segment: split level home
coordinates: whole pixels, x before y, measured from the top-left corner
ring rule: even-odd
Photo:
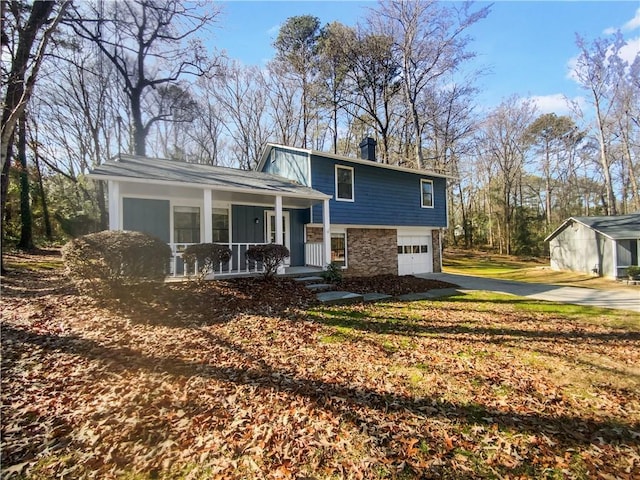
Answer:
[[[614,216],[581,216],[571,217],[566,220],[544,240],[549,242],[551,265],[553,270],[567,270],[594,274],[611,278],[625,277],[628,266],[639,265],[640,251],[640,213]]]
[[[217,269],[217,274],[237,274],[250,272],[253,266],[247,263],[244,253],[252,244],[283,243],[291,252],[284,269],[307,267],[325,268],[332,262],[340,266],[346,275],[413,274],[441,271],[441,232],[447,225],[446,175],[385,164],[376,161],[375,140],[368,138],[361,143],[361,158],[352,158],[323,152],[272,144],[267,145],[255,170],[248,171],[233,168],[187,163],[173,160],[121,155],[95,168],[89,177],[108,182],[109,229],[114,230],[134,230],[151,234],[167,242],[173,250],[172,275],[181,275],[184,271],[180,256],[186,245],[197,243],[216,243],[228,245],[233,254],[231,261]]]

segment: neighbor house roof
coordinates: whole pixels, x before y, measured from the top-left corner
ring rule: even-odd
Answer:
[[[276,144],[268,143],[263,150],[261,159],[256,168],[257,170],[261,170],[270,153],[273,148],[278,148],[295,151],[309,155],[324,157],[345,162],[370,166],[391,170],[406,172],[419,175],[442,178],[456,178],[454,176],[436,172],[381,163],[375,161],[339,155],[331,153]]]
[[[571,217],[563,222],[560,226],[544,240],[548,242],[568,226],[575,222],[582,224],[614,240],[632,239],[636,239],[640,238],[640,212],[631,214],[614,216],[583,216]]]
[[[133,181],[140,183],[174,185],[199,188],[208,187],[221,191],[255,193],[321,200],[329,198],[326,194],[278,176],[261,172],[244,170],[233,168],[190,163],[181,161],[121,154],[92,170],[88,176],[94,179],[102,180]]]

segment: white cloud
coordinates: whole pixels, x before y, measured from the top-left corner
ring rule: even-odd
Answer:
[[[602,32],[606,35],[614,34],[617,30],[621,30],[623,32],[630,32],[640,28],[640,8],[638,8],[635,13],[635,16],[630,20],[620,27],[611,27],[607,28]]]
[[[571,106],[571,102],[576,103],[582,108],[586,103],[583,97],[580,96],[569,99],[562,94],[550,94],[552,95],[533,96],[528,99],[536,106],[538,111],[543,114],[548,113],[554,113],[558,115],[567,115],[573,113]]]

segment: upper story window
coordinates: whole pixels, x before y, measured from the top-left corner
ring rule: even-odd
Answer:
[[[433,208],[433,182],[430,180],[422,179],[420,180],[421,198],[421,208]]]
[[[354,201],[354,171],[352,167],[349,167],[336,165],[335,176],[335,180],[336,184],[335,188],[336,194],[336,200],[341,201]]]

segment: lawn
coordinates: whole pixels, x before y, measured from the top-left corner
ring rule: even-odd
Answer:
[[[625,289],[632,288],[621,282],[617,282],[611,279],[578,272],[551,270],[548,258],[525,257],[519,257],[512,255],[505,255],[487,252],[448,248],[443,255],[443,270],[448,273],[472,275],[476,276],[534,283],[545,283],[558,285],[605,289]]]
[[[164,285],[156,290],[133,290],[119,300],[97,301],[77,293],[49,259],[39,269],[33,260],[2,280],[2,478],[234,479],[283,478],[636,478],[640,477],[640,315],[628,312],[559,305],[480,292],[431,301],[382,303],[344,307],[321,307],[300,287],[286,280],[268,284],[255,280]]]

